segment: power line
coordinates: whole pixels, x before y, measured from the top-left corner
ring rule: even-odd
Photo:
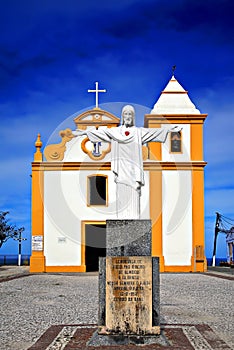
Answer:
[[[229,218],[221,214],[219,215],[223,218],[226,219],[226,221],[232,221],[234,223],[234,219]],[[224,221],[225,221],[225,220]]]

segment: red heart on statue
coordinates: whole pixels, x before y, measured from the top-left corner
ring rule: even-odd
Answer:
[[[128,136],[129,136],[130,132],[129,131],[125,131],[125,135]]]

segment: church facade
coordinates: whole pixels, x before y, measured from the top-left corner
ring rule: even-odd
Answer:
[[[86,136],[76,137],[70,129],[60,130],[61,143],[47,145],[42,154],[42,144],[39,134],[35,144],[36,150],[32,164],[32,252],[30,263],[30,272],[82,272],[98,270],[98,256],[105,256],[105,228],[107,219],[116,219],[115,205],[116,201],[116,186],[111,168],[111,147],[109,143],[99,142],[92,144]],[[142,188],[141,199],[141,219],[152,219],[152,255],[160,257],[160,272],[202,272],[206,270],[206,259],[204,253],[204,170],[206,163],[203,159],[203,126],[207,115],[200,112],[191,101],[187,93],[173,75],[149,114],[144,116],[144,128],[152,128],[180,126],[183,130],[170,133],[165,143],[150,142],[142,146],[145,184]],[[93,110],[88,110],[74,118],[75,129],[85,130],[91,128],[109,128],[119,126],[120,118],[96,106]]]

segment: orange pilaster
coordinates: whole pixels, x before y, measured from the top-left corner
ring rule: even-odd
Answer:
[[[164,262],[162,240],[162,170],[156,171],[150,171],[150,194],[151,192],[150,201],[150,217],[152,221],[152,256],[156,256],[160,258],[160,271],[163,272],[164,270]]]
[[[193,255],[191,259],[191,263],[193,268],[193,271],[198,272],[204,272],[205,266],[206,266],[204,252],[204,193],[204,173],[203,168],[199,170],[193,170],[192,175],[193,180],[192,199],[192,218],[193,240]]]
[[[38,243],[38,247],[34,247],[34,244],[32,244],[32,249],[38,249],[36,250],[32,250],[32,253],[30,261],[30,272],[45,272],[44,242],[44,211],[43,196],[44,172],[40,168],[40,163],[34,163],[32,173],[32,214],[31,212],[32,218],[32,239],[33,241],[35,236],[40,236],[36,238],[42,239],[41,243]]]
[[[158,161],[162,159],[161,152],[161,143],[157,142],[151,142],[148,144],[149,152],[149,159]],[[151,119],[149,120],[146,119],[145,122],[145,127],[150,128],[160,128],[161,126],[161,124],[157,123],[159,122]]]
[[[30,260],[30,272],[45,272],[45,267],[44,244],[44,206],[43,202],[44,194],[44,171],[42,170],[41,163],[43,159],[41,151],[42,143],[40,139],[40,135],[39,133],[37,139],[35,143],[36,151],[34,155],[34,161],[32,164],[32,210],[31,214],[32,243],[32,254]]]
[[[160,272],[164,272],[164,261],[162,243],[163,243],[162,238],[162,170],[160,166],[157,170],[150,171],[150,217],[152,221],[152,256],[157,256],[160,260]],[[148,144],[149,150],[149,160],[161,161],[162,157],[161,150],[161,143],[155,142],[151,142]],[[145,118],[145,127],[150,128],[160,128],[161,124],[157,120],[153,119],[149,119]]]
[[[151,144],[150,142],[148,146],[149,148],[149,158],[150,160],[154,160],[158,161],[161,160],[161,143],[157,142],[151,142]]]
[[[201,123],[197,123],[191,124],[191,161],[199,161],[203,160],[203,122],[199,122]]]
[[[193,169],[192,174],[193,185],[192,196],[192,216],[193,238],[193,254],[191,258],[191,264],[193,272],[204,272],[206,269],[206,260],[204,252],[205,248],[204,235],[205,237],[204,218],[204,167],[201,168]],[[199,119],[196,122],[191,124],[191,161],[203,161],[203,128],[204,120]]]

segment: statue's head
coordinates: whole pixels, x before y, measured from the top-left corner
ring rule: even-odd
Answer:
[[[121,113],[122,119],[122,125],[126,125],[124,126],[129,127],[135,125],[135,110],[133,106],[129,105],[125,105],[122,110],[122,115]]]

